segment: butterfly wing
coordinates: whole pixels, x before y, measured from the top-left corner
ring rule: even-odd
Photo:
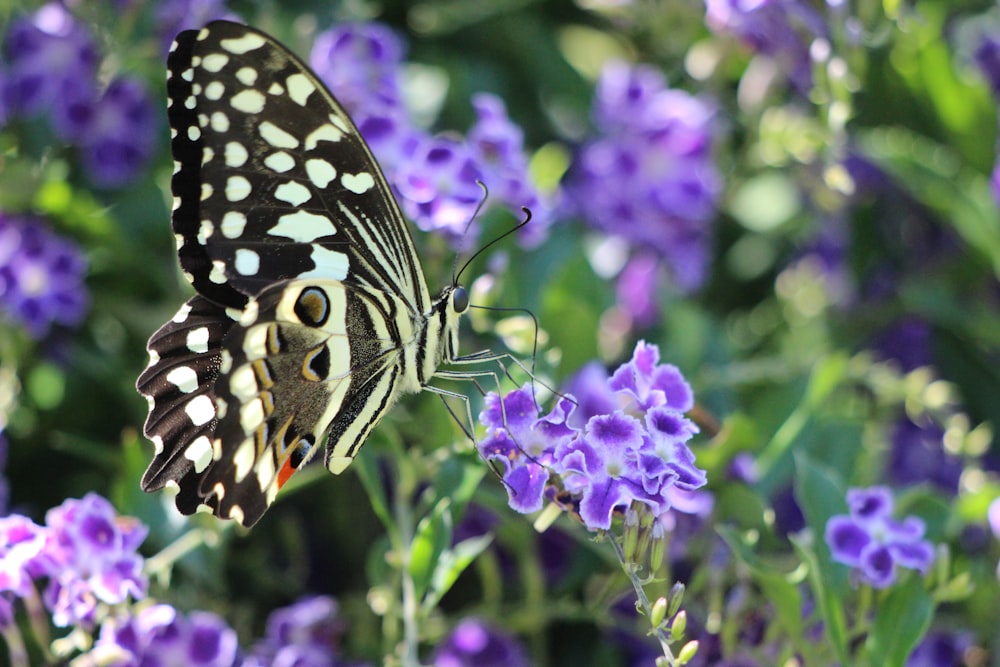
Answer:
[[[180,33],[168,59],[168,110],[175,163],[173,224],[181,268],[199,295],[190,301],[192,316],[166,323],[150,340],[151,363],[136,385],[151,403],[145,431],[158,448],[142,486],[149,491],[174,481],[181,487],[177,506],[187,514],[203,503],[250,526],[261,515],[288,474],[312,454],[325,429],[331,432],[328,466],[336,472],[345,467],[368,431],[395,400],[405,374],[403,347],[411,341],[412,324],[423,318],[431,301],[407,226],[375,160],[346,112],[304,63],[268,35],[239,24],[217,21],[200,30]],[[209,350],[194,352],[183,341],[211,319]],[[315,320],[320,301],[330,309],[322,325]],[[329,367],[314,367],[326,358]]]

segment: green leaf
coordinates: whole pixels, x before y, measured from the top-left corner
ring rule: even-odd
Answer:
[[[434,608],[442,597],[448,592],[458,578],[493,541],[493,534],[485,534],[465,540],[444,551],[438,560],[431,578],[430,588],[423,602],[425,609],[430,610]]]
[[[868,653],[869,663],[873,667],[903,667],[912,650],[923,637],[930,625],[934,610],[934,604],[929,594],[924,588],[922,578],[912,575],[903,583],[896,585],[878,607],[878,611],[866,643]]]
[[[910,195],[940,216],[943,223],[951,225],[966,242],[991,264],[995,274],[1000,276],[1000,218],[990,193],[988,177],[966,165],[954,151],[945,146],[902,128],[888,128],[859,133],[858,144],[866,156],[892,175],[899,186],[905,188]]]
[[[830,586],[825,571],[820,565],[816,552],[812,550],[808,539],[798,536],[791,536],[791,541],[801,560],[808,568],[808,579],[823,620],[826,634],[830,639],[841,664],[846,665],[852,664],[848,647],[846,623],[841,595]]]
[[[366,451],[362,451],[355,459],[353,466],[365,490],[374,513],[390,532],[395,531],[395,522],[391,513],[385,491],[380,481],[380,475],[377,467],[378,457],[372,451],[374,447],[369,447]]]
[[[428,515],[424,516],[417,525],[416,532],[410,545],[408,570],[413,580],[417,599],[423,598],[431,583],[431,578],[440,559],[451,542],[453,525],[451,510],[451,502],[449,498],[442,498]]]

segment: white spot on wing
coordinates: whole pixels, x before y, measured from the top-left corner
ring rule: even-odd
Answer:
[[[231,373],[229,389],[231,393],[243,403],[257,396],[259,392],[256,376],[250,364],[245,364]]]
[[[252,86],[256,82],[258,75],[257,71],[251,67],[245,66],[238,70],[235,75],[240,82],[248,86]]]
[[[278,173],[283,173],[288,171],[295,166],[295,162],[291,155],[283,151],[278,151],[266,157],[263,162],[265,166]]]
[[[210,238],[214,231],[214,227],[210,219],[202,219],[197,237],[199,244],[206,245],[208,238]]]
[[[348,257],[345,253],[329,250],[317,244],[313,244],[311,256],[315,268],[298,276],[298,278],[322,278],[340,280],[346,278],[349,268],[349,262]]]
[[[247,33],[240,37],[234,38],[224,39],[220,41],[220,46],[227,51],[234,54],[244,54],[252,50],[259,48],[265,44],[264,38],[259,35],[251,33]]]
[[[235,270],[242,275],[256,275],[260,267],[260,257],[256,251],[244,248],[236,249],[235,258]]]
[[[205,98],[215,101],[221,99],[225,92],[225,85],[220,81],[215,80],[207,84],[204,89],[204,94]]]
[[[225,191],[226,197],[228,201],[233,202],[241,201],[250,195],[252,188],[248,179],[240,175],[230,176],[227,180]]]
[[[239,111],[249,114],[255,114],[259,113],[264,109],[265,103],[265,98],[263,94],[256,90],[252,89],[246,89],[233,96],[230,100],[230,105]]]
[[[166,376],[167,381],[176,386],[182,393],[190,393],[197,389],[198,385],[198,379],[196,373],[191,367],[185,366],[179,366],[172,369]]]
[[[269,144],[277,148],[286,148],[293,149],[298,147],[299,143],[295,137],[275,125],[269,121],[264,121],[258,127],[258,132],[262,138]]]
[[[185,405],[184,410],[194,425],[199,426],[206,424],[215,417],[215,405],[208,396],[203,394],[194,397]]]
[[[240,237],[243,233],[247,220],[245,215],[238,211],[228,211],[223,217],[220,226],[220,230],[223,236],[230,239],[234,239]]]
[[[229,118],[221,111],[217,111],[212,113],[210,121],[211,127],[215,132],[224,133],[229,130],[230,124]]]
[[[305,141],[305,146],[307,150],[314,150],[320,141],[338,142],[342,139],[344,132],[331,124],[324,124],[316,129],[308,135]]]
[[[189,351],[198,354],[202,354],[208,352],[209,335],[209,331],[207,327],[198,327],[187,332],[186,339],[186,346]]]
[[[172,319],[173,322],[178,324],[182,323],[186,321],[192,309],[191,305],[185,302],[177,312]]]
[[[225,150],[225,162],[228,167],[238,168],[244,165],[249,157],[248,152],[243,145],[234,141],[226,143]]]
[[[193,462],[193,466],[196,473],[202,473],[208,466],[212,459],[212,447],[211,442],[207,436],[202,435],[195,439],[184,451],[184,457]]]
[[[315,87],[303,73],[295,73],[288,77],[286,81],[289,96],[300,106],[305,106],[308,98],[315,90]]]
[[[288,203],[294,206],[300,206],[311,198],[308,188],[297,182],[293,181],[288,181],[277,187],[274,194],[275,198]]]
[[[325,188],[338,175],[336,170],[328,161],[318,158],[313,158],[306,161],[305,166],[306,172],[312,183],[319,188]]]
[[[268,231],[268,235],[285,237],[301,243],[310,243],[323,236],[333,236],[336,232],[336,228],[331,220],[326,216],[313,213],[303,210],[302,210],[280,216],[277,223]]]
[[[201,138],[201,134],[200,129],[196,126],[192,125],[188,127],[187,134],[189,141],[197,141]]]
[[[207,71],[215,73],[219,72],[228,62],[229,58],[225,54],[219,53],[212,53],[203,57],[201,65]]]
[[[212,260],[212,268],[209,274],[209,280],[216,284],[222,284],[226,282],[226,269],[225,262],[221,260]]]
[[[363,172],[356,174],[345,173],[341,178],[341,182],[346,189],[356,194],[363,194],[371,189],[375,183],[374,178],[368,172]]]

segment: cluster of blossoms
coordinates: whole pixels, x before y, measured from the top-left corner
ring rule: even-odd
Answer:
[[[359,666],[340,657],[339,644],[344,628],[336,602],[328,596],[311,596],[273,612],[267,622],[267,635],[248,655],[241,651],[237,634],[226,621],[214,613],[197,611],[184,615],[166,603],[145,607],[130,615],[113,618],[104,623],[88,657],[95,663],[112,667],[136,667],[150,665],[161,667],[289,667],[297,666],[334,667]]]
[[[119,76],[102,88],[98,81],[100,55],[91,32],[73,17],[62,3],[50,3],[29,16],[12,21],[4,37],[2,82],[3,114],[8,121],[15,115],[29,116],[45,112],[56,135],[79,148],[84,171],[93,183],[101,187],[120,187],[132,181],[141,174],[155,147],[156,121],[153,103],[143,83],[127,76]]]
[[[529,386],[513,391],[502,399],[491,393],[480,419],[489,431],[478,447],[483,458],[498,467],[508,490],[510,507],[525,514],[540,509],[547,494],[563,503],[571,503],[585,525],[592,530],[609,530],[614,512],[644,506],[654,518],[665,521],[675,493],[695,490],[707,483],[704,471],[696,467],[694,457],[687,443],[699,428],[682,414],[693,407],[693,393],[677,367],[659,363],[658,347],[639,342],[632,358],[606,379],[603,404],[580,428],[570,423],[575,401],[569,396],[559,399],[551,413],[541,416]],[[587,401],[592,406],[603,402]]]
[[[54,323],[69,326],[78,324],[86,313],[88,298],[84,282],[86,264],[78,248],[70,241],[53,234],[37,219],[7,215],[0,210],[0,307],[36,338],[42,338]]]
[[[801,92],[810,90],[812,77],[809,50],[813,38],[826,34],[824,21],[809,4],[794,0],[705,0],[706,10],[706,25],[716,33],[734,36],[755,52],[772,58],[782,70],[787,72],[791,80]]]
[[[477,119],[464,140],[452,135],[433,135],[415,125],[405,105],[402,85],[403,45],[390,29],[377,23],[339,25],[318,35],[309,58],[312,67],[345,106],[376,155],[405,212],[422,230],[442,232],[455,243],[475,239],[474,231],[466,239],[462,235],[484,197],[479,181],[489,187],[490,202],[496,201],[518,213],[523,206],[533,211],[533,224],[526,227],[520,241],[529,245],[543,240],[549,220],[547,209],[529,178],[521,129],[511,121],[501,100],[490,94],[477,94],[472,101]]]
[[[896,565],[926,573],[934,558],[934,546],[924,538],[925,524],[920,518],[911,516],[898,523],[892,518],[893,502],[891,491],[886,487],[877,487],[849,489],[847,496],[849,515],[838,515],[831,518],[826,527],[825,538],[834,560],[852,567],[862,582],[877,588],[890,587],[896,580]]]
[[[593,106],[594,122],[602,134],[579,149],[565,189],[569,206],[591,226],[627,241],[631,246],[666,263],[680,289],[691,290],[701,285],[708,271],[710,231],[723,183],[711,155],[713,108],[685,92],[669,88],[661,72],[649,66],[612,62],[606,66],[597,84]]]
[[[12,621],[14,600],[36,596],[36,582],[47,581],[42,598],[56,626],[92,628],[97,620],[100,605],[115,605],[145,596],[148,582],[142,572],[143,558],[136,552],[149,530],[135,519],[118,516],[110,503],[96,494],[89,494],[82,499],[69,499],[47,513],[45,526],[41,526],[16,513],[0,519],[0,587],[3,612],[0,616],[6,628]]]

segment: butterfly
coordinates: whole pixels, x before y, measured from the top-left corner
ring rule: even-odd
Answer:
[[[150,404],[144,431],[156,449],[141,483],[146,492],[177,486],[176,506],[186,515],[206,504],[216,515],[251,526],[261,518],[283,484],[315,454],[325,438],[325,467],[339,475],[351,462],[371,431],[401,396],[427,389],[431,377],[465,377],[472,373],[439,369],[440,365],[492,359],[489,353],[458,356],[459,318],[469,306],[468,292],[454,280],[432,299],[405,220],[376,161],[352,120],[326,87],[303,62],[272,37],[242,24],[217,21],[178,35],[167,59],[168,114],[174,163],[172,223],[181,270],[196,292],[148,341],[149,365],[137,380],[137,389]]]

